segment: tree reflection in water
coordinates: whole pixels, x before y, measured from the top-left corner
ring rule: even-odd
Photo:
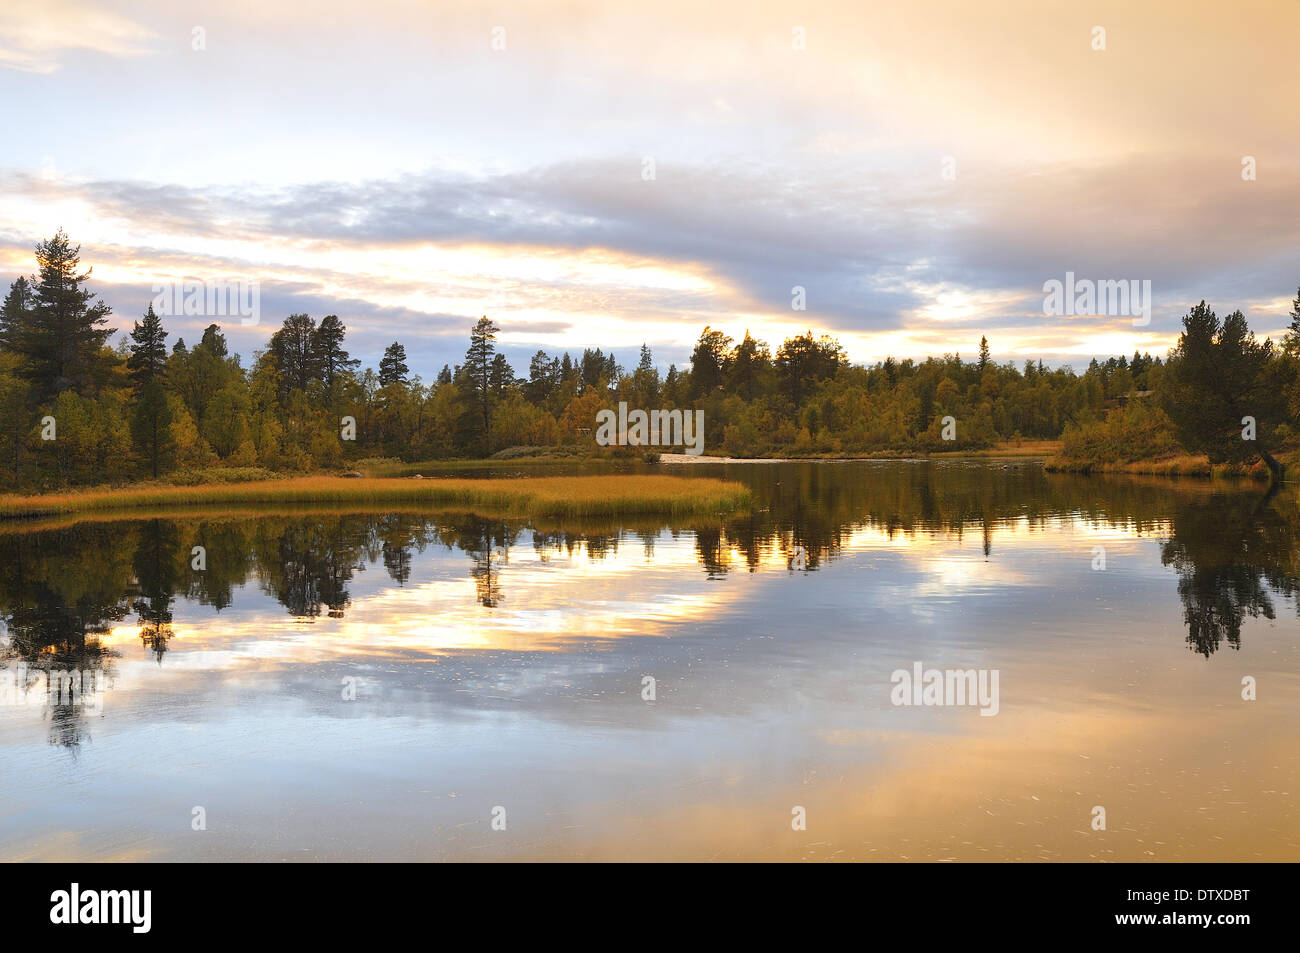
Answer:
[[[9,669],[19,661],[47,687],[57,681],[59,673],[77,673],[80,678],[102,682],[112,677],[112,659],[118,654],[102,644],[101,637],[128,614],[131,576],[129,556],[114,546],[116,535],[111,527],[91,525],[52,533],[19,533],[0,536],[0,610],[7,636],[0,654]],[[84,699],[56,691],[49,693],[50,743],[75,749],[85,737]]]
[[[1013,522],[1023,531],[1048,531],[1056,518],[1070,518],[1161,539],[1160,560],[1177,574],[1190,649],[1208,658],[1224,644],[1238,648],[1245,618],[1275,617],[1274,598],[1297,596],[1297,505],[1291,492],[1266,494],[1252,486],[1220,489],[1211,484],[1050,476],[1035,466],[788,464],[719,472],[751,483],[758,499],[752,511],[723,520],[685,525],[637,522],[615,525],[527,525],[519,521],[412,513],[361,514],[309,512],[81,523],[49,529],[0,527],[0,613],[7,635],[0,654],[6,665],[22,661],[35,674],[70,669],[110,676],[114,652],[101,644],[102,636],[134,612],[143,648],[161,664],[173,638],[173,607],[177,597],[223,610],[232,604],[234,590],[252,580],[296,618],[343,617],[349,609],[354,573],[380,564],[399,587],[412,581],[413,554],[435,545],[467,556],[478,604],[491,610],[507,600],[510,552],[527,539],[540,560],[581,553],[600,561],[631,542],[651,561],[661,534],[691,533],[699,568],[711,578],[787,564],[798,545],[805,548],[807,570],[815,571],[839,559],[853,531],[868,526],[891,537],[941,533],[957,538],[978,531],[985,558],[997,559],[999,536]],[[74,704],[51,707],[51,742],[74,747],[83,739],[85,714]],[[193,547],[206,549],[206,567],[193,568]]]
[[[1178,590],[1183,604],[1189,647],[1208,658],[1224,642],[1238,650],[1244,617],[1275,619],[1273,593],[1294,599],[1297,592],[1297,524],[1283,513],[1295,511],[1294,501],[1285,511],[1276,492],[1262,496],[1219,494],[1181,506],[1173,520],[1170,537],[1162,544],[1162,563],[1173,567],[1179,574]]]

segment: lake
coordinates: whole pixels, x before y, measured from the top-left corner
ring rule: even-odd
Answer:
[[[1269,498],[1258,485],[1049,475],[1034,460],[698,464],[661,471],[742,479],[756,490],[752,512],[711,521],[536,525],[453,514],[290,509],[0,526],[0,680],[0,858],[7,860],[453,860],[499,859],[886,860],[1292,860],[1300,850],[1298,587],[1300,511],[1290,488]]]

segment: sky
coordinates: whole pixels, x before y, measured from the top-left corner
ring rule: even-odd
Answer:
[[[856,363],[957,352],[972,359],[986,335],[995,360],[1085,366],[1090,358],[1172,347],[1187,308],[1204,298],[1222,314],[1241,308],[1258,334],[1280,335],[1300,282],[1300,74],[1294,58],[1300,6],[1295,0],[1101,2],[918,0],[907,3],[622,2],[224,2],[5,0],[0,7],[0,281],[34,272],[33,245],[64,227],[94,270],[91,285],[114,309],[114,326],[129,330],[163,281],[258,281],[258,323],[195,315],[164,318],[171,334],[194,339],[211,319],[222,323],[233,348],[249,358],[289,313],[339,314],[353,355],[374,366],[386,345],[398,339],[425,380],[463,358],[471,325],[486,313],[502,328],[498,343],[522,374],[532,353],[600,347],[631,367],[644,341],[660,367],[685,363],[704,325],[771,344],[805,330],[836,335]],[[1150,281],[1153,306],[1148,325],[1124,315],[1047,315],[1044,283],[1076,279]]]

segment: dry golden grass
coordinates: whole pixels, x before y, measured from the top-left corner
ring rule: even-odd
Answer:
[[[1073,461],[1060,457],[1047,461],[1043,467],[1050,472],[1212,477],[1238,477],[1266,480],[1269,475],[1267,468],[1261,463],[1251,466],[1239,464],[1211,464],[1205,455],[1181,454],[1157,459],[1122,462],[1085,462]]]
[[[978,450],[960,451],[939,451],[929,453],[933,457],[1017,457],[1034,456],[1049,457],[1060,453],[1063,447],[1063,442],[1059,440],[1025,438],[1019,441],[1004,440],[991,447]]]
[[[723,480],[652,475],[600,475],[486,479],[427,479],[310,477],[245,483],[190,486],[148,486],[35,495],[0,495],[0,519],[107,511],[280,504],[419,505],[485,514],[549,517],[603,517],[629,515],[684,516],[726,513],[748,505],[752,494],[742,484]]]

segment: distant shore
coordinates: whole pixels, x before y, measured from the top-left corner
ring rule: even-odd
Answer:
[[[726,464],[743,463],[834,462],[974,458],[1050,458],[1060,453],[1063,442],[1056,440],[1024,440],[1019,442],[1006,441],[988,448],[934,452],[907,452],[885,451],[870,454],[801,456],[795,457],[742,457],[695,455],[676,453],[660,453],[659,463],[681,464],[722,463]]]

